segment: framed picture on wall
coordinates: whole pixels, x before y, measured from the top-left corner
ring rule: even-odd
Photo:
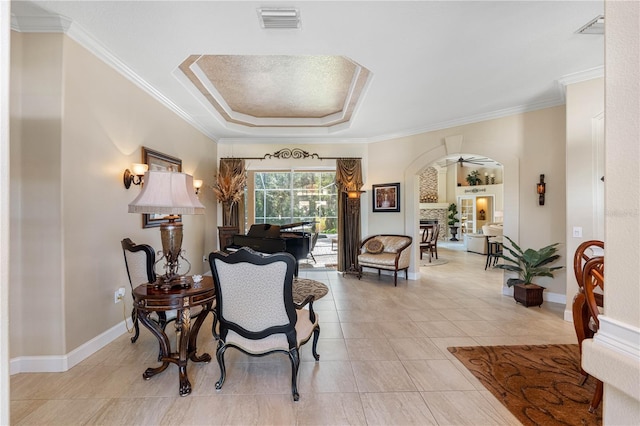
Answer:
[[[389,183],[387,184],[378,184],[372,185],[373,195],[372,199],[373,201],[373,212],[400,212],[400,183]]]
[[[147,164],[149,171],[167,171],[182,172],[182,160],[145,147],[142,147],[142,163]],[[143,228],[159,227],[162,223],[167,222],[164,215],[152,214],[143,214]],[[175,221],[181,221],[181,217]]]

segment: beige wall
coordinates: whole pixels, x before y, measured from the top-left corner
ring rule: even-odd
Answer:
[[[10,423],[9,408],[10,394],[9,383],[9,290],[8,286],[9,278],[9,228],[10,200],[9,193],[10,179],[9,160],[10,154],[9,143],[10,103],[7,95],[10,83],[10,30],[10,2],[0,2],[0,424],[5,425]]]
[[[127,312],[132,307],[120,243],[124,236],[161,248],[158,228],[141,229],[141,216],[127,213],[127,205],[141,189],[135,185],[127,191],[122,184],[122,173],[131,163],[140,161],[142,145],[182,159],[184,171],[212,184],[216,166],[216,146],[213,142],[69,38],[58,34],[14,34],[12,69],[12,99],[16,99],[12,113],[11,157],[12,175],[12,207],[11,227],[17,231],[11,243],[17,254],[12,260],[11,292],[14,297],[12,307],[18,317],[28,313],[29,321],[11,322],[11,356],[67,354],[124,320],[122,306],[113,302],[113,293],[119,286],[127,287]],[[207,208],[205,216],[184,217],[185,233],[183,248],[195,274],[206,270],[201,257],[215,248],[216,204],[212,193],[205,188],[200,198]]]
[[[25,35],[13,33],[11,95],[12,107],[20,108],[11,110],[11,175],[11,228],[16,231],[11,235],[11,289],[12,301],[11,312],[16,311],[21,321],[11,322],[11,355],[52,355],[65,353],[63,274],[62,220],[61,155],[62,148],[61,133],[62,97],[62,35],[49,35],[41,34]],[[28,322],[24,316],[28,312]]]
[[[418,220],[417,205],[419,180],[417,176],[423,168],[447,155],[458,153],[473,154],[492,158],[504,165],[504,215],[505,233],[523,246],[538,248],[554,242],[562,243],[562,264],[568,264],[565,249],[565,225],[563,219],[565,215],[565,169],[564,165],[565,111],[563,106],[541,110],[393,140],[370,144],[366,188],[372,184],[402,180],[403,204],[401,213],[391,214],[370,213],[368,233],[375,233],[389,228],[393,232],[414,234]],[[566,271],[559,271],[554,279],[542,278],[538,282],[546,288],[551,298],[564,300]],[[539,206],[535,186],[541,173],[545,174],[548,185],[547,200],[544,206]],[[448,147],[446,141],[453,138],[462,140],[462,147],[455,151],[452,145]],[[415,246],[413,268],[417,265],[418,253]],[[455,189],[451,198],[448,202],[455,201]]]

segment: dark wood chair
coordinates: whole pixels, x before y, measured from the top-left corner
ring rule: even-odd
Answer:
[[[297,262],[290,253],[280,253],[264,256],[244,247],[229,255],[221,252],[214,252],[208,256],[215,283],[220,336],[216,352],[216,356],[220,370],[220,377],[215,385],[216,389],[221,389],[226,377],[226,370],[224,356],[227,349],[233,347],[251,356],[262,356],[278,352],[288,353],[292,367],[291,386],[294,401],[298,401],[297,376],[300,362],[298,349],[313,336],[312,352],[315,359],[320,360],[316,350],[320,329],[317,317],[313,310],[314,295],[308,296],[299,306],[293,300],[293,273]]]
[[[434,255],[437,260],[438,258],[437,245],[439,236],[440,228],[440,224],[436,224],[431,226],[424,229],[420,246],[420,259],[424,258],[423,257],[423,252],[429,252],[429,262],[431,262]]]
[[[503,236],[487,236],[487,256],[485,266],[485,270],[490,266],[495,266],[501,257],[503,253]]]
[[[153,248],[146,244],[135,244],[130,238],[126,238],[121,241],[121,246],[123,251],[126,269],[131,289],[131,294],[133,299],[133,289],[139,285],[156,281],[156,275],[154,271],[155,257],[155,252]],[[136,342],[139,336],[139,321],[137,315],[137,311],[134,306],[132,310],[131,317],[135,332],[134,336],[130,339],[132,343]],[[157,312],[156,320],[163,330],[166,327],[167,319],[165,312]]]
[[[585,301],[594,324],[594,333],[599,329],[599,316],[603,307],[604,275],[604,256],[599,256],[589,259],[584,266],[583,273],[583,288],[585,297]],[[603,382],[597,379],[596,388],[589,408],[589,412],[593,413],[598,407],[601,402],[603,394]]]
[[[594,331],[590,325],[593,321],[585,299],[583,280],[584,265],[594,256],[594,250],[597,252],[604,249],[604,242],[597,240],[588,240],[579,245],[574,254],[574,258],[573,263],[574,273],[578,287],[578,291],[574,297],[572,307],[572,313],[574,326],[579,346],[580,354],[582,354],[582,343],[584,339],[593,337]],[[581,385],[585,383],[589,376],[585,371],[581,369],[582,378]]]
[[[316,233],[313,233],[310,242],[310,247],[308,256],[309,255],[315,264],[316,263],[317,263],[315,258],[312,252],[314,249],[316,245],[317,241],[319,237],[319,233],[318,232],[314,232]]]

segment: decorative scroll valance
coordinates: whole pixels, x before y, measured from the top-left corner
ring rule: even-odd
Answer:
[[[323,160],[338,160],[343,158],[341,157],[323,157],[316,153],[310,153],[306,151],[299,148],[283,148],[271,154],[269,152],[262,157],[233,157],[225,158],[223,159],[235,160],[254,160],[279,159],[307,159],[307,158]]]

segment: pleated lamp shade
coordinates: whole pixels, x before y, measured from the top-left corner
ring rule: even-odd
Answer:
[[[144,176],[142,192],[129,204],[129,213],[163,214],[168,215],[183,215],[204,214],[204,207],[196,196],[193,185],[193,176],[183,173],[164,171],[147,171]]]

